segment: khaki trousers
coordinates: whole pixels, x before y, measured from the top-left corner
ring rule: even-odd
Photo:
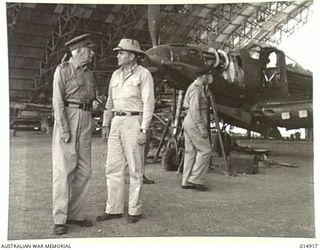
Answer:
[[[106,205],[106,213],[113,214],[120,214],[124,213],[124,199],[125,177],[125,168],[127,164],[129,168],[129,196],[128,213],[131,215],[140,215],[142,212],[142,197],[141,197],[143,182],[143,163],[144,145],[138,145],[138,136],[140,132],[140,126],[142,118],[141,116],[116,116],[112,119],[108,142],[108,148],[106,166],[107,195],[108,194]]]
[[[185,145],[184,168],[183,166],[182,184],[183,186],[187,185],[188,180],[189,181],[195,184],[205,184],[205,177],[209,168],[211,154],[212,152],[209,140],[209,138],[203,138],[198,127],[194,123],[190,117],[190,115],[187,115],[184,120],[183,124],[184,132]]]
[[[61,132],[55,121],[53,132],[52,152],[53,170],[53,216],[54,224],[65,224],[67,219],[80,220],[84,220],[83,209],[86,195],[88,191],[89,181],[91,174],[91,155],[92,133],[92,122],[90,112],[79,109],[66,107],[66,112],[69,123],[71,135],[71,141],[68,143],[63,142],[60,138]]]

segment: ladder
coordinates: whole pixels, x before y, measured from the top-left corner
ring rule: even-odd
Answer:
[[[228,160],[225,152],[222,138],[221,134],[220,125],[220,120],[218,115],[218,111],[214,96],[209,88],[206,88],[206,92],[208,97],[209,97],[210,103],[212,107],[213,114],[215,121],[219,142],[221,149],[222,154],[226,165],[226,169],[225,170],[229,173],[230,177],[232,174],[231,167],[230,169],[230,164]]]

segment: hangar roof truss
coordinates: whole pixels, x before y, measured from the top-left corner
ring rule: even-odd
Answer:
[[[151,40],[148,30],[147,5],[111,5],[89,4],[54,4],[32,3],[7,3],[7,19],[9,62],[9,74],[10,96],[12,100],[25,100],[34,101],[38,90],[44,88],[50,93],[53,70],[60,62],[66,50],[64,43],[73,37],[83,33],[91,33],[97,46],[95,47],[96,59],[94,68],[99,89],[103,88],[116,66],[115,56],[112,49],[122,37],[128,37],[138,39],[143,49],[151,48]],[[161,24],[160,31],[161,43],[183,43],[204,44],[228,50],[242,46],[253,41],[278,45],[283,37],[293,34],[297,28],[307,22],[310,17],[312,1],[303,0],[299,1],[264,2],[252,3],[208,4],[161,5]]]

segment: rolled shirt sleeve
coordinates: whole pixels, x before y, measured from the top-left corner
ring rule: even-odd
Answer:
[[[111,86],[112,86],[112,82],[114,77],[114,74],[113,74],[109,83],[108,94],[108,96],[107,101],[105,106],[106,110],[104,110],[103,118],[103,122],[102,126],[105,126],[110,127],[111,120],[113,116],[113,115],[112,111],[114,106],[113,102]]]
[[[154,101],[155,103],[154,96],[154,83],[153,78],[151,74],[147,69],[146,72],[142,77],[141,92],[141,96],[143,104],[143,117],[141,125],[141,129],[148,129],[150,125],[152,118],[154,110]]]
[[[65,80],[61,71],[62,67],[58,66],[55,71],[54,75],[53,84],[53,107],[55,120],[61,132],[69,132],[70,130],[68,121],[66,113],[64,101],[65,89]]]
[[[206,124],[204,124],[204,122],[201,116],[200,109],[202,108],[200,107],[201,89],[199,88],[195,88],[190,95],[189,111],[191,118],[195,124],[200,130],[201,132],[206,130]]]

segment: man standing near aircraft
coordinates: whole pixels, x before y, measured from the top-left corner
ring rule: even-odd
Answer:
[[[144,165],[144,147],[146,142],[148,129],[153,115],[154,107],[154,82],[151,74],[147,69],[142,66],[137,64],[137,58],[145,53],[141,49],[138,41],[131,39],[122,39],[119,44],[114,50],[118,52],[117,58],[120,68],[114,72],[111,78],[109,86],[109,93],[103,120],[103,135],[108,141],[108,149],[106,165],[106,170],[107,192],[108,194],[105,213],[97,217],[97,221],[103,221],[121,217],[124,212],[125,168],[128,164],[130,181],[129,194],[128,219],[128,223],[135,223],[141,218],[142,210],[142,193]]]
[[[92,123],[91,112],[93,100],[95,99],[95,82],[92,71],[87,67],[92,61],[94,55],[92,47],[94,45],[90,39],[90,34],[84,34],[73,39],[66,43],[72,54],[70,59],[58,65],[54,74],[53,87],[53,105],[55,121],[53,131],[52,151],[53,171],[53,211],[54,233],[58,235],[65,234],[67,230],[66,224],[73,224],[83,227],[89,227],[93,225],[91,221],[84,218],[83,210],[85,198],[88,191],[91,172],[91,153],[92,131]]]
[[[212,150],[208,136],[207,123],[207,117],[208,105],[205,93],[205,86],[214,82],[210,72],[211,66],[207,66],[199,69],[196,73],[197,77],[194,81],[188,88],[185,97],[183,105],[187,112],[186,116],[183,123],[185,143],[185,151],[183,172],[182,181],[182,188],[187,189],[194,189],[200,191],[206,191],[207,187],[204,185],[207,172],[209,167]]]

